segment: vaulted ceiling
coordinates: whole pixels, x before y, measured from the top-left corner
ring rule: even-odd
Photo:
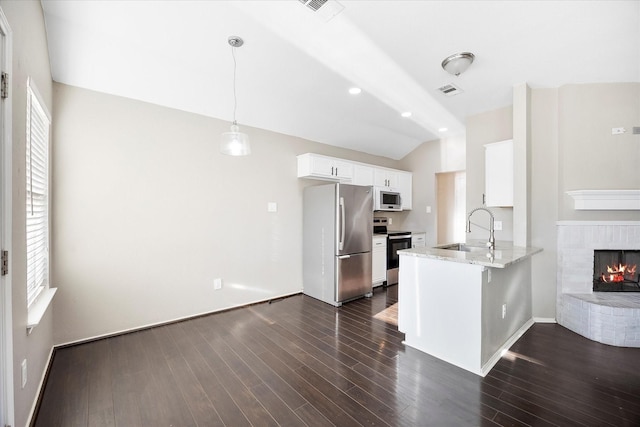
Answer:
[[[423,142],[464,131],[467,116],[512,104],[512,86],[526,82],[533,87],[557,87],[568,83],[640,82],[640,1],[476,1],[328,0],[316,12],[299,0],[223,1],[42,1],[54,81],[231,121],[233,117],[233,59],[228,36],[241,36],[246,43],[235,51],[237,70],[237,120],[240,126],[252,126],[395,159],[402,158]],[[474,52],[476,60],[466,72],[455,78],[440,67],[444,57],[463,51]],[[450,98],[437,89],[451,83],[461,91]],[[361,87],[360,95],[349,95],[348,88]],[[400,116],[410,110],[411,117]]]

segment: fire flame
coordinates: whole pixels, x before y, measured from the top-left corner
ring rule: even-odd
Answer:
[[[619,264],[616,268],[615,264],[613,267],[607,265],[607,274],[602,274],[601,280],[604,282],[610,283],[615,282],[623,282],[625,279],[624,275],[632,276],[636,273],[637,265],[625,265]]]

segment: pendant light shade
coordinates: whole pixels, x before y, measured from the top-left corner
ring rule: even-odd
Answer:
[[[248,135],[239,131],[239,126],[237,125],[236,118],[237,99],[236,94],[236,68],[235,49],[243,45],[243,39],[237,36],[229,36],[228,42],[232,49],[232,55],[234,64],[233,75],[233,92],[234,98],[233,121],[229,132],[221,133],[220,148],[222,154],[234,156],[243,156],[251,154],[249,139]]]
[[[229,132],[225,132],[221,134],[220,150],[223,154],[235,156],[242,156],[251,154],[249,139],[248,135],[239,131],[239,127],[235,123],[231,126]]]

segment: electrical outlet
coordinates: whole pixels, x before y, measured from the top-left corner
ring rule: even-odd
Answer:
[[[432,209],[431,206],[426,206],[426,213],[429,213],[427,214],[431,213]]]
[[[503,229],[503,225],[502,221],[500,221],[496,220],[495,222],[494,220],[494,230],[497,231],[502,231]]]
[[[21,363],[21,378],[22,388],[26,388],[25,387],[27,383],[27,361],[25,358]]]
[[[388,225],[392,225],[393,220],[391,219],[393,218],[388,218]]]
[[[492,278],[491,275],[491,269],[488,269],[487,272],[487,282],[490,283]]]
[[[612,135],[616,135],[623,134],[627,131],[626,130],[624,127],[620,127],[616,128],[612,128]]]
[[[217,278],[215,279],[214,280],[214,290],[218,290],[222,289],[222,280],[221,278]]]
[[[277,203],[275,202],[268,202],[267,209],[268,212],[277,212]]]
[[[507,306],[505,302],[502,306],[502,318],[503,320],[506,316],[506,312]]]

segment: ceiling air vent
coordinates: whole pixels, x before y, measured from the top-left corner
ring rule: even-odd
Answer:
[[[318,11],[328,0],[298,0],[314,11]]]
[[[448,84],[444,86],[443,86],[437,89],[440,91],[444,94],[449,97],[452,96],[462,93],[463,91],[458,87],[453,84]]]
[[[317,12],[316,16],[325,22],[329,21],[343,11],[344,6],[335,0],[300,0],[298,1],[308,7],[308,8],[314,12]]]

